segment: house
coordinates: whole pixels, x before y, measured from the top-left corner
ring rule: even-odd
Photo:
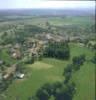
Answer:
[[[4,47],[8,48],[11,48],[12,46],[12,44],[9,44]]]
[[[36,47],[36,41],[32,38],[28,38],[24,44],[24,46],[28,48],[31,48],[34,47],[32,48]]]
[[[46,37],[46,39],[51,40],[49,39],[53,39],[54,38],[50,35],[52,34],[47,34]]]
[[[21,52],[19,50],[15,50],[12,54],[12,58],[16,59],[20,59],[21,57]]]
[[[25,74],[17,72],[15,76],[17,77],[15,78],[23,79],[25,75]]]
[[[17,43],[14,45],[14,49],[20,49],[20,44]]]
[[[94,41],[89,41],[87,45],[88,48],[94,48],[94,47],[96,44],[96,42]]]
[[[82,43],[79,43],[77,44],[81,47],[82,47],[86,46]]]
[[[9,78],[15,73],[16,69],[16,65],[12,65],[14,66],[8,68],[4,71],[3,78],[4,80],[5,78],[5,80]]]
[[[81,38],[77,36],[71,36],[73,37],[69,37],[69,41],[74,42],[80,42],[81,40]]]

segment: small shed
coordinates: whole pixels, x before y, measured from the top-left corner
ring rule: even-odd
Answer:
[[[16,73],[16,77],[20,79],[23,79],[25,75],[26,74],[20,73]]]

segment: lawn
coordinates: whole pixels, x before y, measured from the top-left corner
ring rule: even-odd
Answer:
[[[26,66],[29,70],[29,75],[24,78],[26,79],[20,80],[15,80],[10,86],[5,93],[7,97],[6,100],[15,100],[15,97],[19,97],[20,99],[21,100],[27,100],[28,98],[29,97],[35,94],[37,89],[43,85],[43,84],[49,82],[47,83],[52,83],[57,81],[61,81],[65,79],[64,78],[62,75],[63,71],[67,64],[71,62],[71,58],[69,61],[63,61],[49,58],[44,58],[42,61],[38,61],[31,65],[26,65]],[[75,94],[74,100],[95,100],[95,69],[94,64],[93,64],[90,62],[86,62],[81,68],[80,70],[75,73],[74,74],[72,79],[75,81],[77,89],[76,96]],[[70,44],[71,53],[71,57],[79,55],[83,53],[86,54],[88,60],[92,58],[93,54],[93,52],[87,48],[78,46],[79,45],[74,44]]]

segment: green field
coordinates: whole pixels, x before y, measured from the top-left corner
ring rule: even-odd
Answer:
[[[87,62],[86,62],[78,72],[74,74],[73,79],[76,83],[77,91],[77,92],[74,97],[74,100],[95,100],[95,65],[91,64],[93,63]]]
[[[13,97],[20,96],[20,100],[25,100],[30,96],[35,93],[37,89],[43,85],[43,84],[47,82],[52,82],[50,83],[57,81],[62,81],[63,79],[62,75],[64,67],[67,65],[67,62],[59,61],[61,60],[51,59],[44,59],[43,61],[39,62],[35,62],[35,64],[26,66],[30,68],[30,72],[29,70],[30,75],[29,75],[23,80],[18,80],[14,81],[12,85],[10,85],[9,89],[7,91],[8,97],[7,100],[15,100],[15,98]],[[9,97],[10,94],[11,97]]]
[[[71,58],[70,61],[63,61],[49,58],[45,58],[41,61],[38,61],[31,65],[26,65],[29,71],[27,76],[24,79],[20,80],[16,80],[10,85],[5,94],[7,96],[5,100],[15,100],[15,97],[19,97],[20,99],[21,100],[27,100],[28,98],[29,97],[35,94],[36,90],[40,87],[45,83],[52,83],[57,81],[61,81],[64,80],[64,76],[63,78],[62,74],[64,70],[64,69],[68,63],[71,63]],[[95,65],[90,62],[85,62],[85,63],[81,68],[80,70],[73,74],[73,76],[72,80],[74,80],[76,84],[77,90],[73,100],[95,100],[95,69]],[[86,54],[87,58],[87,60],[90,60],[92,57],[94,53],[90,50],[88,50],[88,48],[77,46],[79,45],[74,44],[70,44],[71,53],[71,57],[82,54],[82,53]]]

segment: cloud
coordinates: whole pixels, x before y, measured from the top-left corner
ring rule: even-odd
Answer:
[[[0,0],[0,7],[1,9],[14,8],[86,8],[84,7],[89,8],[95,8],[95,1],[52,1],[38,0]]]

